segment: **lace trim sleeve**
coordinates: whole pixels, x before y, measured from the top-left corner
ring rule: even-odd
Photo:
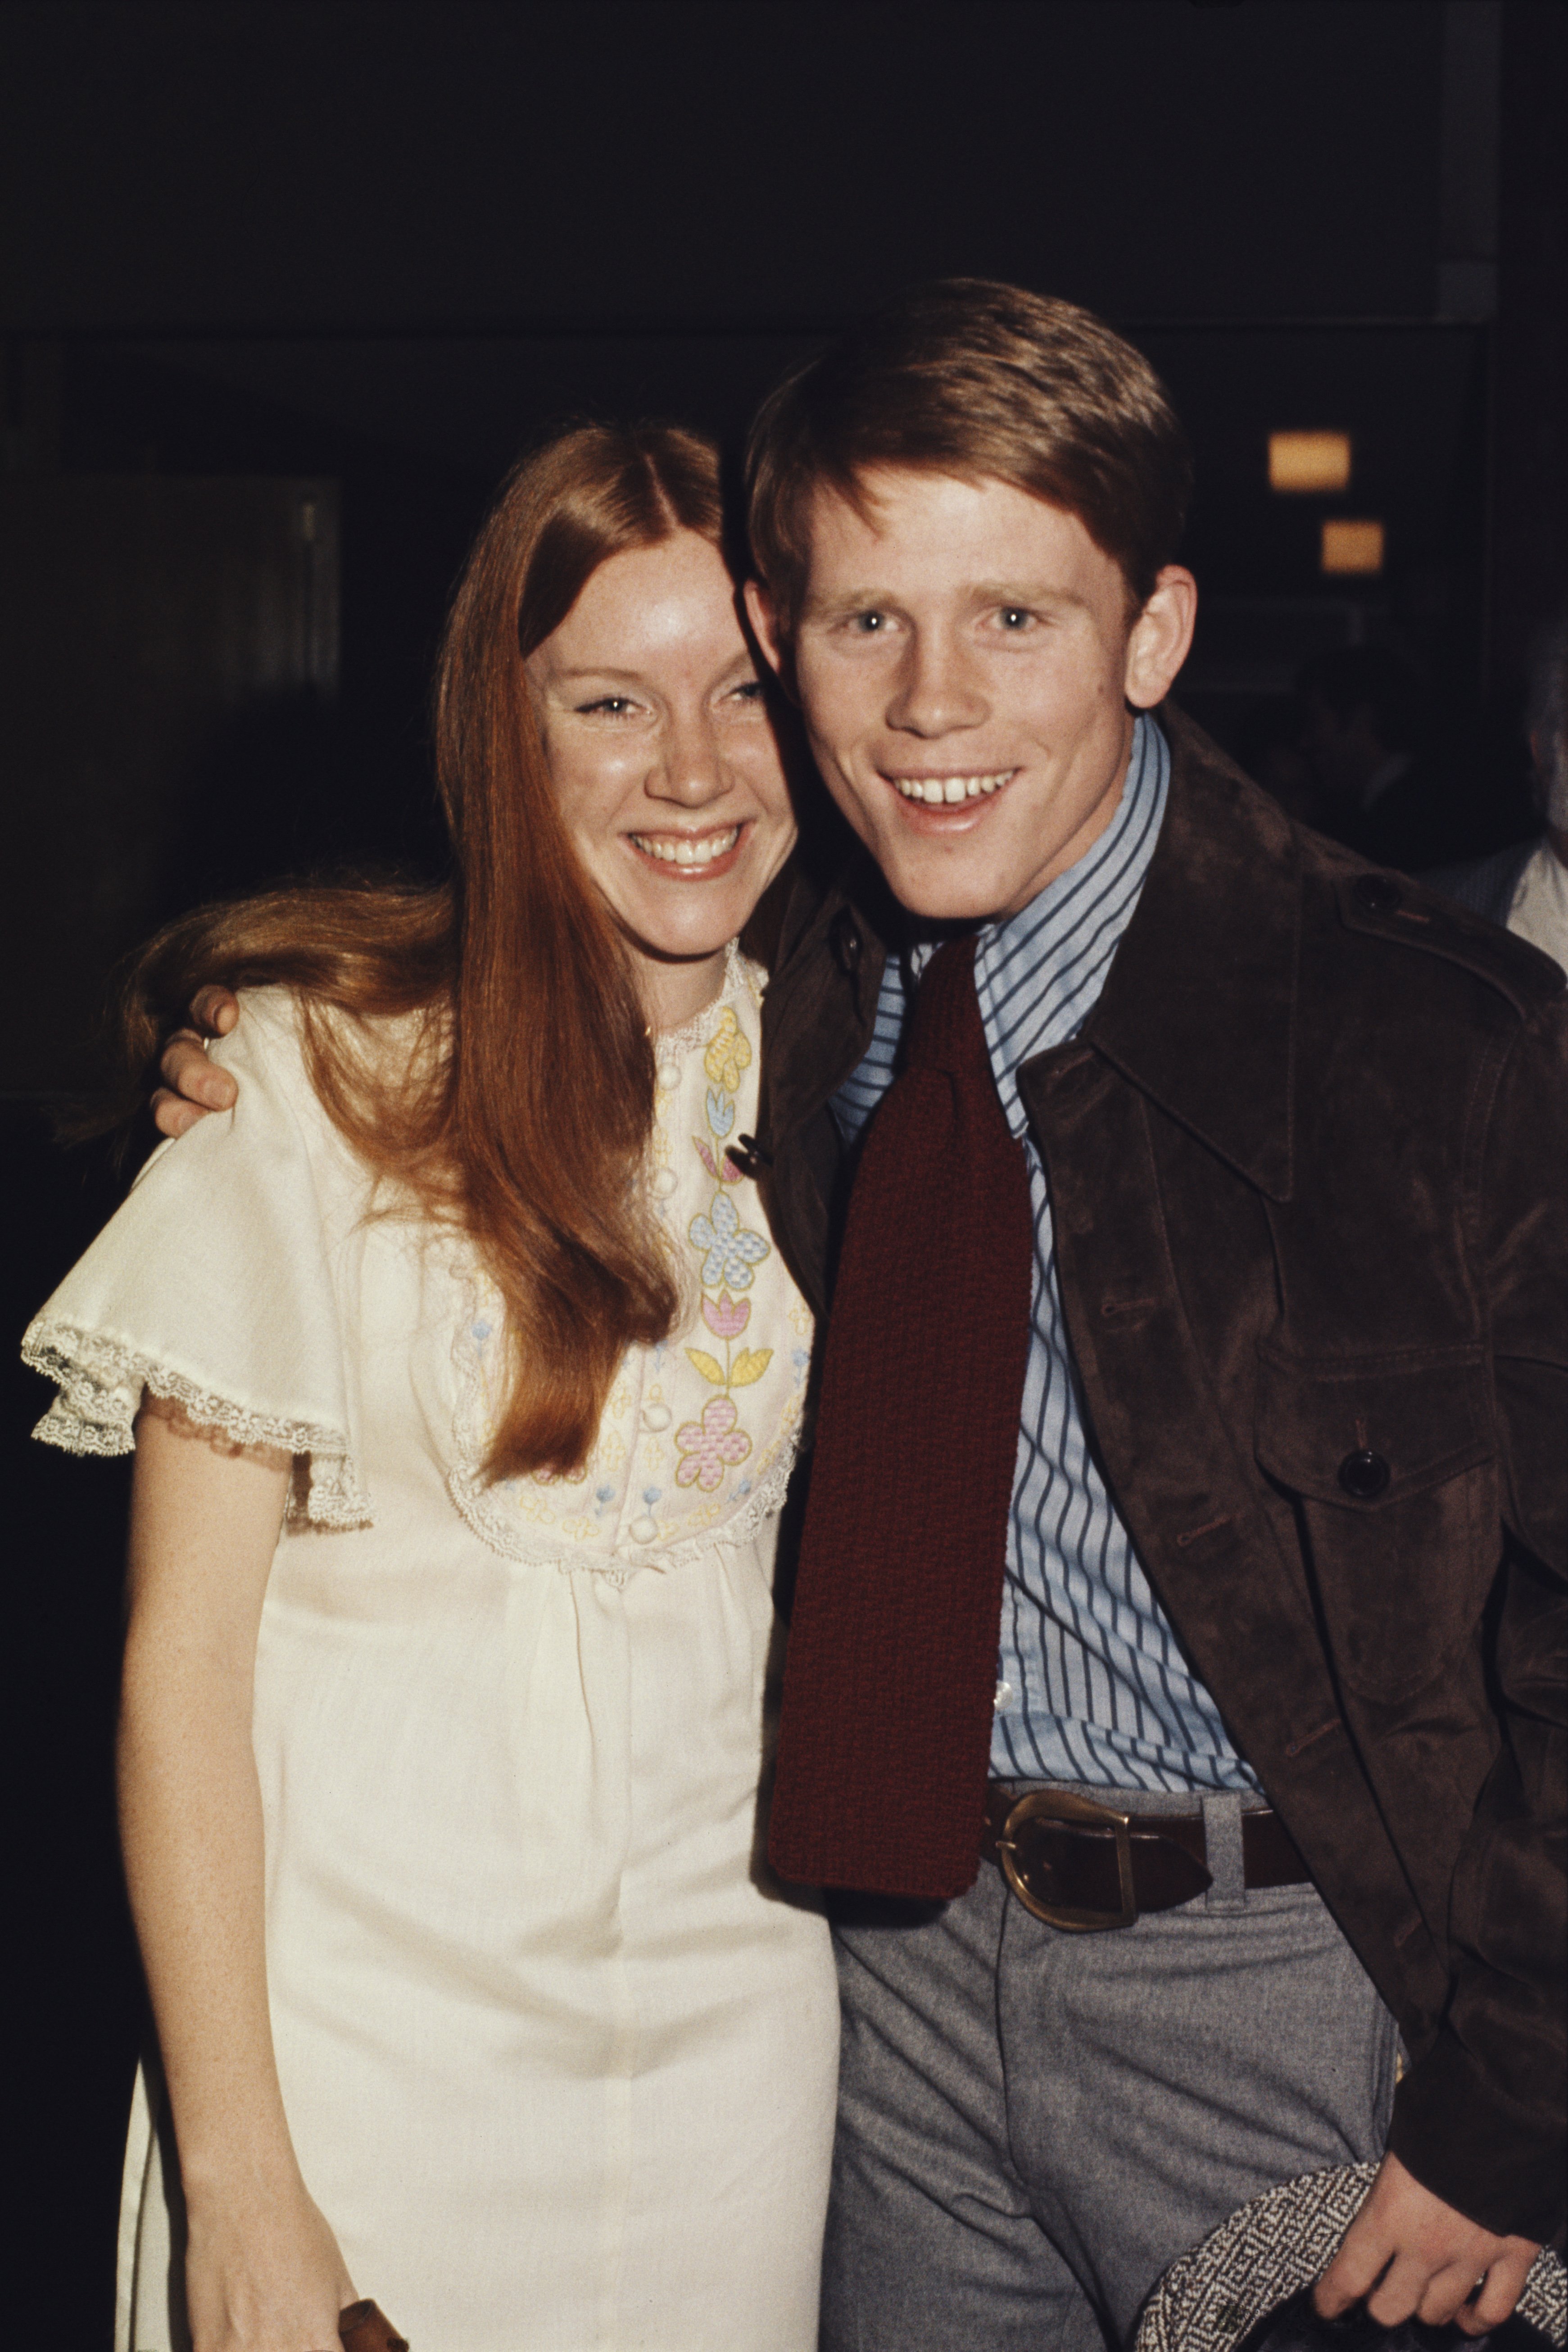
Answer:
[[[292,1484],[285,1523],[297,1531],[308,1527],[343,1529],[370,1526],[373,1515],[343,1431],[255,1411],[112,1340],[55,1319],[40,1318],[27,1330],[23,1344],[24,1361],[55,1383],[58,1393],[33,1433],[38,1439],[73,1454],[113,1456],[134,1451],[132,1424],[145,1391],[178,1404],[196,1425],[216,1431],[239,1444],[264,1446],[309,1458],[309,1475]]]

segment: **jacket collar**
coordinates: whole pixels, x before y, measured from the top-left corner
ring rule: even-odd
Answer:
[[[1159,714],[1173,752],[1166,816],[1138,906],[1081,1038],[1268,1196],[1284,1202],[1291,1192],[1292,1083],[1300,943],[1300,883],[1295,831],[1281,811],[1239,772],[1191,720],[1167,704]]]
[[[1292,1082],[1300,908],[1298,846],[1289,821],[1183,713],[1167,704],[1157,714],[1172,750],[1172,771],[1165,818],[1136,909],[1081,1038],[1024,1066],[1019,1082],[1027,1103],[1031,1075],[1090,1046],[1268,1196],[1283,1202],[1291,1193]],[[765,1008],[763,1031],[788,1032],[790,1047],[764,1067],[774,1136],[786,1136],[817,1110],[858,1061],[870,1035],[883,962],[902,920],[872,860],[858,849],[835,881],[796,886]]]

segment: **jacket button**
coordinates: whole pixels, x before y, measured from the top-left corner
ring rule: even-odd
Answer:
[[[861,961],[862,944],[857,922],[851,911],[843,908],[836,917],[831,929],[830,942],[835,958],[847,976],[854,977]]]
[[[1338,1480],[1344,1492],[1356,1501],[1372,1501],[1381,1496],[1389,1486],[1391,1475],[1390,1465],[1381,1454],[1368,1449],[1361,1449],[1347,1455],[1339,1466]]]
[[[1366,874],[1358,877],[1353,886],[1354,896],[1360,906],[1369,913],[1381,916],[1392,915],[1401,905],[1401,891],[1392,877],[1382,874]]]

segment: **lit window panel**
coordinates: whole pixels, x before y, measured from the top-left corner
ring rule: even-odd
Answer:
[[[1377,575],[1384,569],[1385,527],[1380,520],[1325,519],[1321,526],[1321,569],[1325,575]]]
[[[1290,494],[1344,492],[1350,486],[1352,470],[1352,445],[1349,434],[1331,431],[1273,432],[1268,437],[1268,481],[1273,492]]]

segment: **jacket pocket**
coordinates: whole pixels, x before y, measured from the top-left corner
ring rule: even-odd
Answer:
[[[1498,1487],[1487,1357],[1481,1349],[1369,1359],[1296,1360],[1264,1346],[1260,1353],[1255,1451],[1262,1469],[1298,1501],[1336,1667],[1347,1686],[1363,1697],[1397,1704],[1430,1684],[1468,1635],[1485,1602],[1500,1551]]]

